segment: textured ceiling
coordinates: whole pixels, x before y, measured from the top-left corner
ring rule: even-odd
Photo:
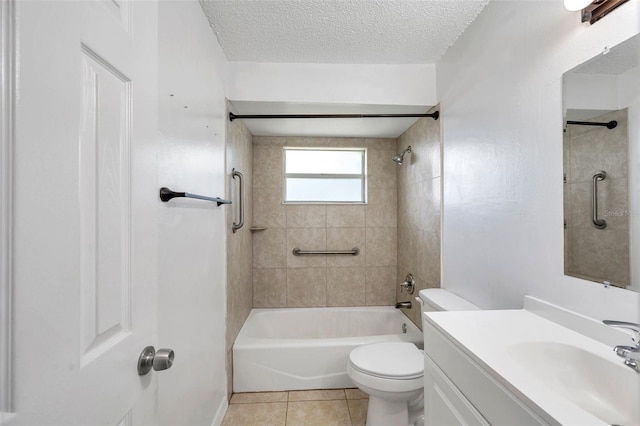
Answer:
[[[292,63],[385,64],[414,64],[435,63],[446,50],[476,17],[489,0],[245,0],[201,0],[202,6],[229,61]]]

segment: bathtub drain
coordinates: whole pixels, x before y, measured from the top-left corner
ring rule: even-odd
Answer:
[[[402,333],[405,334],[407,333],[407,327],[406,323],[403,323],[401,329],[402,329]]]

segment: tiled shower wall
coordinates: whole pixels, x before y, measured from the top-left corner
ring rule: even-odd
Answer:
[[[396,153],[396,139],[276,137],[253,137],[253,226],[268,228],[253,233],[253,308],[392,305],[396,302],[397,254],[397,211],[396,164],[390,160]],[[368,205],[286,205],[282,204],[283,168],[283,146],[367,147]],[[350,249],[357,246],[360,250],[359,256],[343,255],[292,256],[293,247],[310,250],[333,249]]]
[[[250,229],[252,221],[252,175],[252,135],[240,119],[232,122],[227,121],[226,171],[227,181],[227,197],[231,199],[233,204],[226,206],[227,240],[227,301],[226,354],[228,390],[230,396],[232,389],[232,346],[240,330],[252,308],[252,237]],[[239,196],[238,191],[238,179],[231,179],[231,173],[234,168],[244,175],[245,226],[233,233],[231,229],[232,223],[238,221]]]
[[[412,309],[402,309],[408,317],[421,328],[420,306],[415,300],[420,289],[440,287],[440,254],[441,180],[441,159],[440,122],[431,118],[422,118],[398,138],[396,151],[400,152],[411,145],[413,153],[405,155],[404,165],[397,166],[398,192],[398,217],[397,262],[398,268],[397,283],[403,282],[408,272],[412,274],[416,283],[416,289],[414,295],[409,295],[397,285],[396,289],[398,301],[412,301]]]
[[[566,223],[565,236],[565,274],[600,282],[606,280],[618,285],[630,285],[629,243],[628,140],[627,108],[594,118],[589,121],[604,122],[615,120],[619,123],[616,128],[569,125],[564,135],[564,169],[566,177],[564,188],[564,214]],[[592,176],[602,170],[607,173],[606,179],[598,183],[598,198],[599,218],[607,221],[607,228],[597,229],[592,223]]]

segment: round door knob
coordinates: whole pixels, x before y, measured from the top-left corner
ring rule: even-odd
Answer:
[[[156,371],[166,370],[172,366],[174,361],[174,351],[170,349],[159,349],[155,354],[153,361],[153,369]]]
[[[156,352],[154,346],[147,346],[142,352],[138,360],[138,374],[142,376],[148,374],[153,369],[157,371],[165,370],[171,367],[174,361],[174,351],[170,349],[161,349]]]

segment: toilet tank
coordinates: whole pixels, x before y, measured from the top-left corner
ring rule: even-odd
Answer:
[[[440,311],[459,311],[480,310],[479,307],[464,299],[446,290],[438,288],[422,289],[419,294],[423,312]]]

